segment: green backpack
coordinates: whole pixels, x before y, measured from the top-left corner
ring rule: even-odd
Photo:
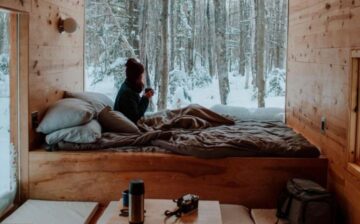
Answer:
[[[277,218],[288,219],[291,224],[335,224],[335,219],[334,202],[331,194],[325,189],[318,184],[310,180],[293,178],[288,181],[285,189],[279,198],[277,209]]]

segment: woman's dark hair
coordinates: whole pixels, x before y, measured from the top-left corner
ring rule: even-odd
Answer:
[[[135,91],[140,92],[142,91],[144,87],[144,83],[142,81],[142,75],[144,72],[144,66],[134,58],[130,58],[125,65],[126,67],[126,78],[132,88],[134,88]]]

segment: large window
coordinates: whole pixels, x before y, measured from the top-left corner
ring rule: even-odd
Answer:
[[[279,107],[284,108],[287,23],[287,0],[262,1],[236,0],[87,0],[86,5],[86,30],[85,63],[86,90],[102,92],[114,98],[124,78],[124,65],[128,57],[137,57],[146,67],[146,85],[155,89],[157,93],[153,99],[153,109],[176,108],[192,103],[197,103],[209,107],[215,104],[226,104],[234,106],[251,107]]]
[[[16,15],[11,15],[8,13],[0,11],[0,216],[7,207],[12,204],[16,194],[16,186],[17,180],[16,175],[17,171],[16,152],[17,144],[18,140],[17,135],[17,122],[17,108],[18,104],[17,95],[17,80],[17,30]]]

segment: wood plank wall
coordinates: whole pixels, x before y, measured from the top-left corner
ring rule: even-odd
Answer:
[[[28,153],[31,148],[37,145],[39,137],[33,130],[31,126],[31,112],[38,111],[41,118],[47,107],[63,96],[63,90],[70,90],[83,91],[83,64],[84,58],[83,54],[84,36],[84,0],[0,0],[0,9],[19,12],[21,13],[19,18],[20,30],[20,105],[27,108],[20,111],[21,117],[21,146],[20,177],[21,196],[22,200],[26,199],[29,195],[28,186]],[[65,18],[72,17],[77,21],[79,28],[74,34],[58,33],[57,28],[57,22],[60,17]]]
[[[30,15],[30,34],[29,41],[30,45],[29,52],[29,109],[30,113],[38,111],[41,118],[48,107],[63,96],[63,90],[78,91],[83,91],[83,65],[84,58],[83,54],[84,44],[84,0],[32,0],[32,9]],[[60,34],[57,29],[57,22],[60,17],[65,18],[72,17],[77,21],[79,28],[75,33],[71,34],[64,33]],[[38,136],[30,129],[30,148],[35,147],[39,141]]]
[[[300,132],[321,149],[324,154],[329,158],[329,188],[334,191],[344,210],[349,223],[360,223],[360,178],[348,170],[348,140],[347,142],[349,119],[349,98],[351,66],[351,49],[360,49],[360,0],[290,0],[289,11],[288,71],[287,78],[286,115],[288,124]],[[324,134],[320,132],[321,121],[322,117],[326,117],[326,130]]]
[[[52,104],[63,96],[63,90],[83,91],[84,49],[84,0],[0,0],[0,8],[29,13],[29,92],[28,96],[29,102],[29,116],[31,119],[31,112],[39,111],[39,117],[42,117],[47,107]],[[65,18],[72,17],[77,21],[79,28],[75,33],[71,34],[64,33],[60,34],[57,30],[57,22],[60,17]],[[40,141],[40,136],[36,134],[30,124],[29,142],[30,149],[38,146]]]
[[[30,12],[31,6],[31,0],[0,0],[0,7],[3,8],[8,9],[13,11],[26,12]]]

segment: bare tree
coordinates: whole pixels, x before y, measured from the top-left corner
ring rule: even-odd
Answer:
[[[257,69],[256,70],[256,84],[258,92],[257,98],[258,100],[258,107],[265,107],[265,76],[264,71],[265,73],[264,64],[264,56],[265,48],[264,50],[265,42],[265,2],[262,0],[255,0],[256,2],[256,28],[257,32],[256,39],[256,65]]]
[[[248,43],[246,43],[246,34],[247,36],[246,28],[246,24],[245,20],[247,19],[245,14],[247,10],[246,9],[245,0],[239,0],[240,12],[240,21],[239,25],[240,25],[239,29],[240,35],[240,41],[239,46],[240,44],[239,51],[239,73],[242,77],[243,76],[245,75],[246,59],[246,47],[245,49],[246,44],[250,44]]]
[[[136,55],[139,56],[139,30],[140,32],[139,25],[139,0],[128,0],[128,10],[129,14],[128,31],[128,35],[130,43],[132,46]]]
[[[142,1],[141,10],[141,29],[139,30],[141,38],[140,39],[139,58],[141,62],[145,63],[146,53],[146,48],[148,37],[147,35],[148,31],[148,23],[147,21],[148,17],[148,13],[149,9],[148,8],[149,4],[149,0],[144,0]],[[148,63],[147,60],[146,63]]]
[[[216,42],[217,64],[219,84],[220,96],[221,104],[227,104],[227,99],[229,91],[228,68],[228,64],[226,48],[226,0],[214,0],[214,8],[216,8],[215,13],[215,22]]]
[[[168,108],[167,107],[168,85],[169,83],[169,71],[168,60],[169,56],[168,49],[168,39],[169,13],[169,1],[167,0],[163,0],[162,9],[162,59],[162,63],[161,80],[159,88],[158,109],[161,110]]]
[[[175,66],[175,58],[176,40],[176,34],[175,34],[177,18],[176,12],[175,9],[176,11],[175,5],[176,7],[176,0],[169,0],[170,6],[170,37],[171,41],[170,48],[170,70],[173,70]]]
[[[211,1],[209,0],[207,2],[207,6],[206,13],[207,21],[208,47],[207,45],[208,51],[208,68],[210,76],[213,77],[215,74],[215,67],[213,46],[214,46],[213,24],[211,18],[211,9],[210,5]]]

